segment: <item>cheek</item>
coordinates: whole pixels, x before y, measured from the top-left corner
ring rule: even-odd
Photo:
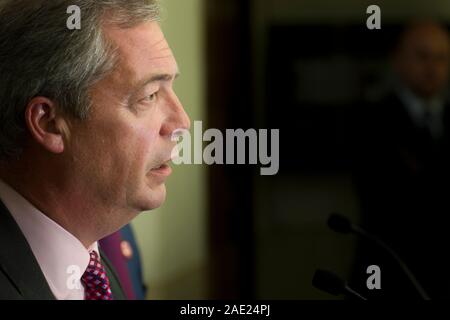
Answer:
[[[137,128],[135,134],[135,140],[134,149],[135,147],[134,153],[139,164],[142,167],[146,170],[148,170],[150,166],[154,164],[155,159],[158,159],[157,141],[158,139],[158,131],[146,128]]]

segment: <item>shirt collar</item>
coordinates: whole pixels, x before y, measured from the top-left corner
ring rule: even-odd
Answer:
[[[97,242],[93,243],[87,250],[78,239],[36,208],[28,201],[11,187],[0,179],[0,197],[5,205],[8,209],[24,235],[48,283],[50,288],[57,299],[63,300],[73,295],[73,290],[80,290],[81,278],[89,263],[90,259],[89,251],[95,250],[98,254],[98,246]]]

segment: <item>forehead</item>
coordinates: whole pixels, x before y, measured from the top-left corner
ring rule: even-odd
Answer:
[[[122,71],[137,79],[152,73],[176,74],[178,71],[176,61],[160,27],[157,22],[146,22],[132,28],[106,27],[105,32],[106,36],[117,46],[120,56],[119,67]]]

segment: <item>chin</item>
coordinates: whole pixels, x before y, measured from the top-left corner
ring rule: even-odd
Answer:
[[[145,193],[141,198],[140,205],[140,211],[147,211],[159,208],[165,201],[166,199],[166,188],[164,184],[161,184],[161,185],[155,188],[148,188]]]

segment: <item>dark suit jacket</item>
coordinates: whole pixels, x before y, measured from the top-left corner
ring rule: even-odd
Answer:
[[[0,200],[0,299],[5,300],[56,300],[51,291],[36,259],[33,254],[31,249],[19,227],[4,204]],[[110,263],[100,250],[100,254],[108,276],[113,296],[115,300],[124,300],[125,298],[117,276]]]

